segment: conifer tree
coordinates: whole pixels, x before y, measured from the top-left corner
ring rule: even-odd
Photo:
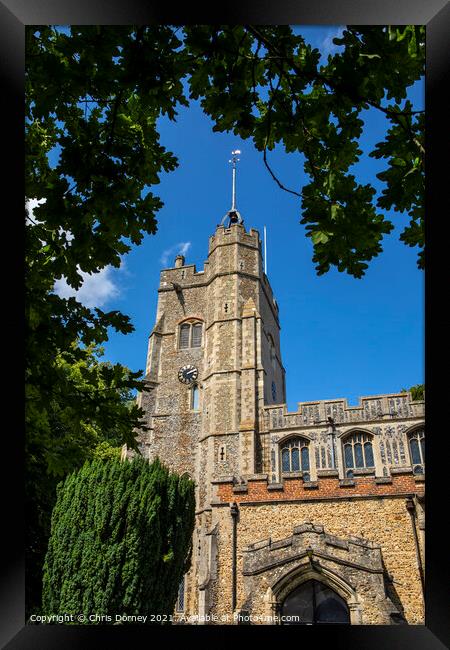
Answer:
[[[96,622],[88,619],[92,615],[110,615],[115,623],[115,614],[128,615],[172,614],[180,582],[189,567],[195,508],[194,483],[186,476],[172,473],[157,459],[150,464],[140,456],[128,462],[99,458],[85,463],[81,469],[70,474],[58,487],[57,501],[52,516],[51,536],[44,566],[43,585],[43,609],[46,614],[84,614],[86,624]]]

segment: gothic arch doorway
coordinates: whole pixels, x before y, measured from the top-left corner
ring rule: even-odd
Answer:
[[[347,604],[343,598],[333,590],[321,581],[311,579],[302,583],[287,595],[281,604],[280,610],[281,618],[281,624],[288,625],[297,624],[350,624],[350,613]]]

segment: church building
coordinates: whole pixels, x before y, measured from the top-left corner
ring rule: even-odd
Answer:
[[[298,403],[296,412],[287,411],[285,375],[280,348],[280,312],[264,268],[261,235],[253,228],[247,230],[235,205],[235,155],[233,151],[233,206],[209,239],[208,256],[201,271],[178,254],[172,267],[161,270],[156,317],[149,338],[145,380],[150,390],[139,395],[138,402],[145,412],[148,431],[139,433],[140,452],[151,460],[157,455],[171,470],[189,475],[196,482],[196,516],[191,567],[180,588],[176,614],[181,623],[206,624],[424,624],[424,401],[413,401],[409,392],[361,397],[358,406],[349,406],[345,398]]]

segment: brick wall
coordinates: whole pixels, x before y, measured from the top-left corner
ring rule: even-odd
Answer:
[[[311,500],[333,498],[344,498],[359,496],[380,496],[422,493],[424,488],[422,480],[418,480],[411,474],[394,475],[388,479],[378,479],[372,476],[368,477],[358,477],[351,481],[342,481],[337,478],[321,478],[313,484],[304,483],[301,478],[285,478],[284,483],[275,489],[265,479],[249,480],[246,486],[235,487],[231,481],[217,483],[217,498],[223,502],[261,502],[290,501],[294,499],[305,500]]]

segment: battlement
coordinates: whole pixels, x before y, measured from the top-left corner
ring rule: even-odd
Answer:
[[[257,248],[261,251],[261,242],[259,232],[252,228],[247,232],[242,224],[236,223],[228,227],[219,225],[216,230],[214,235],[209,238],[208,254],[211,254],[216,247],[220,245],[224,245],[234,243],[238,243]]]
[[[328,424],[328,418],[332,418],[335,423],[353,423],[381,419],[396,419],[424,417],[425,411],[425,401],[411,400],[411,393],[402,393],[386,394],[359,398],[359,404],[355,406],[349,406],[347,399],[326,400],[303,402],[298,402],[298,411],[288,413],[286,404],[266,406],[263,408],[265,426],[265,430],[281,429],[302,426],[308,426],[321,423]]]
[[[195,264],[185,265],[163,269],[160,273],[160,289],[173,289],[172,283],[176,283],[182,286],[193,284],[201,284],[209,278],[209,262],[205,261],[203,270],[197,271]]]

